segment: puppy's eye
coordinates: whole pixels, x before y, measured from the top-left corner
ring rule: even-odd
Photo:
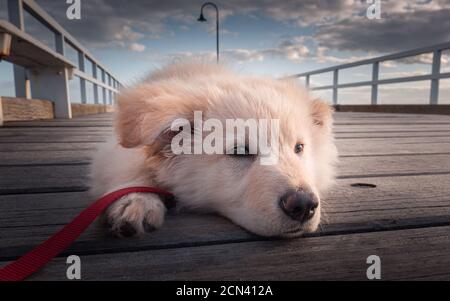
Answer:
[[[297,153],[298,154],[303,152],[304,150],[304,144],[298,143],[295,146],[295,153]]]

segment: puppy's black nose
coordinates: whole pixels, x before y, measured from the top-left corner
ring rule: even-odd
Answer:
[[[307,221],[313,217],[319,204],[317,199],[313,193],[307,191],[301,190],[298,191],[294,190],[289,190],[280,198],[280,206],[284,213],[293,219],[299,221],[303,223]]]

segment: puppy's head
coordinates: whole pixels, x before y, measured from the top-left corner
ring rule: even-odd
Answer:
[[[290,237],[316,230],[320,220],[322,192],[332,183],[334,176],[333,164],[337,156],[332,135],[332,111],[328,105],[319,100],[311,99],[295,82],[242,76],[234,74],[219,67],[209,66],[181,65],[168,68],[166,72],[161,71],[148,81],[124,91],[119,98],[116,129],[121,145],[128,148],[141,148],[148,158],[147,162],[157,183],[174,192],[181,204],[190,207],[218,212],[250,231],[260,235]],[[273,143],[274,132],[264,135],[259,131],[246,131],[245,139],[228,139],[235,129],[226,125],[230,121],[267,120],[269,125],[278,123],[277,143]],[[255,140],[264,140],[276,155],[276,160],[271,164],[261,164],[265,156],[260,149],[251,153],[247,151]],[[175,154],[172,144],[174,137],[182,135],[192,148],[192,153]],[[215,153],[195,148],[195,144],[204,146],[205,140],[214,145]],[[188,121],[174,131],[170,130],[180,120]],[[194,120],[194,112],[201,112],[201,124]],[[209,135],[213,132],[223,133],[222,137]],[[186,135],[185,126],[190,128]],[[216,126],[218,121],[224,127]],[[212,119],[217,123],[208,123]]]

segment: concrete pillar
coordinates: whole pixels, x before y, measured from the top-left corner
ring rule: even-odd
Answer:
[[[441,63],[442,51],[440,50],[436,50],[433,54],[433,58],[432,71],[433,79],[431,80],[430,99],[430,105],[434,105],[438,104],[439,96],[439,79],[438,77],[440,73]]]
[[[94,103],[97,104],[99,103],[99,95],[98,91],[99,87],[97,84],[93,83],[94,91]],[[92,76],[96,79],[98,79],[98,65],[97,67],[96,63],[92,62],[93,66],[93,72]]]
[[[2,98],[0,95],[0,126],[4,125],[3,124],[3,115],[2,102]]]
[[[18,65],[14,65],[13,70],[14,74],[15,90],[16,97],[23,98],[31,98],[29,87],[29,82],[27,77],[27,73],[26,69]],[[10,22],[21,30],[25,30],[23,11],[23,5],[22,0],[8,0],[7,3],[9,23]]]
[[[13,24],[21,30],[25,29],[24,25],[23,6],[22,0],[9,0],[7,1],[9,22]]]
[[[86,88],[86,80],[80,77],[80,90],[81,102],[83,103],[87,103]],[[78,52],[78,66],[80,71],[85,72],[85,57],[83,52],[79,51]]]
[[[376,105],[378,102],[378,84],[377,84],[379,77],[379,62],[375,62],[373,65],[372,70],[372,82],[371,99],[371,103],[372,105]]]
[[[15,93],[16,97],[21,98],[31,99],[30,83],[28,75],[28,70],[23,67],[14,64],[13,69],[14,77],[15,89]]]
[[[69,97],[69,70],[66,68],[61,69],[51,68],[42,68],[32,73],[31,77],[32,81],[32,92],[33,98],[47,100],[54,102],[54,112],[56,118],[72,118],[71,107]]]
[[[337,105],[338,101],[338,69],[335,69],[333,73],[333,104],[336,105]]]
[[[102,90],[103,88],[103,104],[107,104],[107,89],[103,87]],[[106,83],[106,73],[102,68],[102,82],[105,83]]]

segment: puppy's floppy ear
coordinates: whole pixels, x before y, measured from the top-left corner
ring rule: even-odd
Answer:
[[[314,99],[311,104],[311,112],[313,120],[314,125],[321,127],[330,127],[332,123],[332,115],[334,111],[332,107],[324,101],[323,101],[319,99]]]
[[[152,144],[156,142],[161,143],[161,140],[167,140],[169,144],[171,139],[166,139],[173,121],[180,118],[191,119],[194,111],[202,110],[199,100],[191,99],[178,91],[175,85],[170,86],[160,83],[156,84],[145,84],[131,88],[121,93],[118,98],[118,107],[116,117],[116,130],[119,142],[123,147],[130,148]]]

